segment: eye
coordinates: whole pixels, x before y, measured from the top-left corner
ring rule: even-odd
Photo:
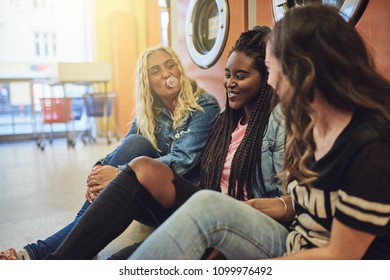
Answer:
[[[153,76],[156,75],[158,75],[160,73],[160,69],[158,68],[153,68],[149,70],[149,74]]]
[[[175,67],[176,65],[174,61],[169,61],[166,63],[166,67],[169,69],[171,69]]]
[[[231,77],[231,76],[230,72],[226,71],[225,72],[225,78],[227,78],[227,79]]]

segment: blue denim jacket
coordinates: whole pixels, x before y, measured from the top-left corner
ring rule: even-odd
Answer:
[[[271,197],[280,196],[282,193],[282,181],[274,176],[282,169],[284,161],[285,131],[284,115],[279,104],[274,109],[270,116],[268,124],[262,142],[262,156],[261,160],[262,162],[261,167],[258,167],[256,171],[257,177],[257,184],[253,186],[253,191],[254,197]],[[264,184],[263,183],[258,176],[259,172],[262,172]]]
[[[203,93],[197,97],[197,102],[203,109],[203,111],[188,112],[179,124],[176,130],[173,129],[173,122],[171,114],[167,108],[163,109],[159,116],[156,129],[157,145],[161,151],[160,156],[157,160],[168,166],[170,166],[179,174],[196,184],[199,182],[199,170],[198,166],[200,162],[201,154],[205,147],[209,134],[220,111],[220,107],[216,98],[208,93]],[[133,120],[129,131],[126,136],[137,133],[137,121]],[[115,151],[99,161],[102,164],[107,164]]]

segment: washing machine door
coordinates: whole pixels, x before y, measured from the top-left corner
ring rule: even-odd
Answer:
[[[286,11],[294,7],[303,5],[311,3],[320,3],[334,6],[339,9],[340,15],[342,15],[346,21],[349,21],[355,24],[358,22],[366,6],[367,6],[368,0],[272,0],[273,8],[273,12],[275,21],[280,20],[284,15]]]
[[[198,67],[207,69],[214,65],[220,57],[225,47],[229,26],[229,5],[227,0],[191,0],[186,15],[186,26],[185,30],[186,46],[191,58]]]

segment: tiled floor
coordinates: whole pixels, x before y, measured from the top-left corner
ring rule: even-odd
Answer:
[[[65,139],[55,139],[51,145],[47,145],[44,151],[37,148],[35,141],[4,143],[0,143],[0,251],[10,247],[21,248],[26,244],[49,236],[70,222],[74,217],[84,201],[85,187],[86,178],[96,160],[113,150],[118,143],[115,141],[110,145],[103,139],[94,144],[85,145],[77,141],[75,148],[68,148]],[[112,253],[125,246],[141,240],[151,229],[134,222],[123,234],[105,248],[96,258],[105,259]]]

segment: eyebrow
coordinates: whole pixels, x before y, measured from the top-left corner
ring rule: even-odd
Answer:
[[[250,74],[251,72],[241,69],[237,69],[239,70],[233,71],[235,73],[241,73]],[[230,69],[226,68],[225,67],[225,71],[232,72],[232,71]]]
[[[155,70],[161,69],[160,68],[160,66],[158,65],[155,65],[151,66],[148,70],[148,72]]]
[[[150,71],[151,70],[160,68],[160,65],[164,65],[168,63],[175,63],[175,61],[171,58],[169,59],[168,59],[161,64],[151,66],[148,70]]]
[[[170,63],[171,62],[175,63],[174,59],[170,58],[171,59],[167,59],[163,64]]]

